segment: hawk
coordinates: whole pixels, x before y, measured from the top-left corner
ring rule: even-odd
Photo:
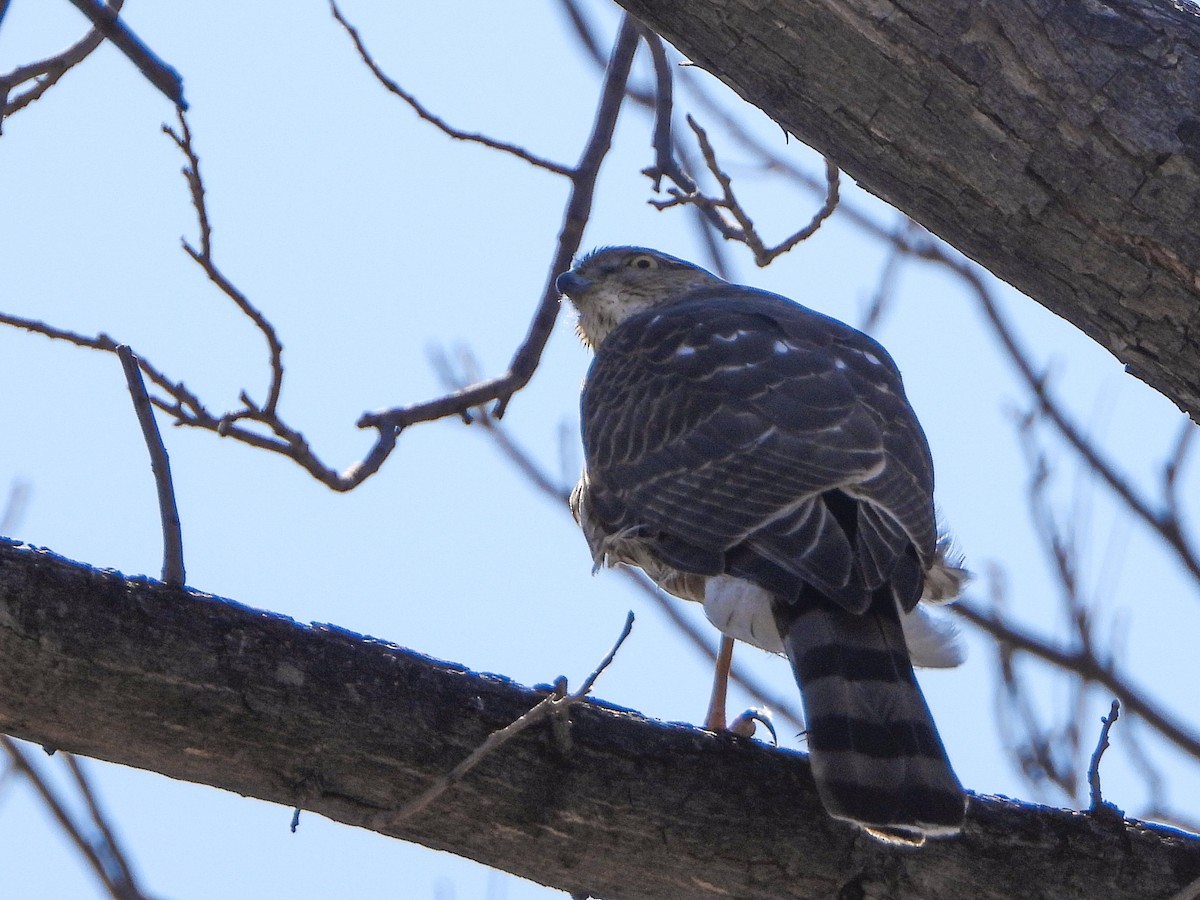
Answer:
[[[611,247],[594,251],[557,279],[556,287],[579,310],[578,333],[596,353],[581,393],[581,422],[586,468],[570,502],[597,565],[637,565],[665,591],[703,604],[707,616],[724,634],[770,651],[786,653],[803,696],[811,765],[822,802],[829,813],[881,835],[916,840],[959,832],[966,802],[913,672],[912,662],[951,666],[961,661],[951,635],[919,617],[918,600],[953,599],[966,573],[949,562],[935,522],[931,453],[892,358],[875,340],[849,326],[775,294],[728,282],[693,264],[644,247]]]

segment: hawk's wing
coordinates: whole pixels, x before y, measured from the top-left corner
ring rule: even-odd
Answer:
[[[669,567],[702,575],[729,574],[745,577],[787,598],[808,583],[853,612],[865,610],[875,589],[890,582],[905,608],[915,604],[936,543],[931,462],[926,440],[907,401],[895,363],[875,341],[845,325],[775,295],[736,287],[700,290],[677,302],[632,316],[615,329],[599,348],[581,397],[589,514],[600,533],[635,539]]]

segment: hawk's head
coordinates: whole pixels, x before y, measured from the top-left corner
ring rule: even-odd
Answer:
[[[569,271],[558,276],[556,288],[568,297],[579,313],[577,330],[586,345],[597,348],[611,331],[627,317],[643,310],[679,299],[696,287],[724,285],[723,280],[698,266],[657,251],[638,247],[609,247],[596,250],[582,259]]]

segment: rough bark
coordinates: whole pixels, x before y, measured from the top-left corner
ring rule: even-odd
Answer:
[[[451,852],[565,890],[608,898],[824,898],[835,896],[1134,898],[1168,897],[1200,875],[1200,840],[1131,821],[1100,822],[1086,815],[975,796],[963,837],[915,849],[884,846],[823,815],[803,755],[661,722],[597,703],[580,704],[572,711],[572,748],[564,753],[546,725],[509,742],[416,818],[392,827],[379,827],[380,812],[399,808],[545,694],[328,626],[308,626],[218,598],[72,563],[47,552],[0,541],[0,730],[38,743],[284,804]]]
[[[1129,370],[1200,421],[1200,13],[1187,3],[1165,0],[1017,0],[775,0],[617,0],[628,10],[807,144],[826,154],[858,182],[1092,337],[1126,363]]]

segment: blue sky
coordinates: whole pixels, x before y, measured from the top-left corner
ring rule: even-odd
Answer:
[[[284,414],[336,468],[351,464],[371,443],[353,424],[362,411],[427,399],[442,392],[427,350],[469,346],[487,374],[502,372],[543,290],[567,183],[514,159],[445,138],[384,92],[369,76],[324,4],[144,4],[134,1],[127,20],[184,77],[221,267],[276,324],[285,346]],[[707,700],[708,664],[615,572],[592,576],[586,546],[563,509],[531,490],[479,431],[452,420],[412,427],[380,474],[349,495],[334,495],[288,461],[204,433],[164,428],[182,514],[189,585],[305,621],[328,622],[532,685],[564,673],[577,684],[608,649],[631,607],[639,614],[633,635],[596,688],[597,696],[667,721],[699,722]],[[126,342],[220,409],[234,408],[242,388],[261,399],[268,374],[263,340],[179,248],[197,233],[178,153],[159,128],[174,112],[123,57],[104,46],[35,105],[6,121],[0,148],[2,310],[88,333],[103,331]],[[307,816],[293,836],[288,809],[116,766],[91,765],[100,792],[149,892],[171,898],[377,895],[458,899],[550,897],[551,891],[455,858]],[[934,449],[942,514],[977,573],[971,596],[987,601],[1000,571],[1009,614],[1046,635],[1065,634],[1057,593],[1025,510],[1028,477],[1012,418],[1029,404],[969,295],[953,278],[910,264],[877,335],[896,357]],[[18,480],[30,486],[29,506],[13,537],[101,567],[156,575],[161,549],[152,478],[117,359],[0,327],[0,489]],[[590,128],[599,83],[553,3],[366,4],[343,6],[387,72],[457,127],[484,132],[568,164],[576,160]],[[1047,434],[1056,474],[1051,494],[1087,540],[1082,582],[1120,633],[1128,666],[1177,714],[1194,724],[1196,593],[1128,517],[1078,475],[1074,460]],[[1007,314],[1068,409],[1149,492],[1183,419],[1168,401],[1123,373],[1120,363],[1066,323],[1005,286],[996,286]],[[816,236],[764,271],[731,245],[737,280],[779,292],[852,323],[861,320],[887,252],[836,214]],[[971,658],[961,670],[923,674],[922,682],[961,780],[975,791],[1034,799],[1007,759],[995,718],[993,652],[969,632]],[[631,107],[624,110],[583,246],[635,243],[704,261],[689,218],[648,207],[649,117]],[[578,474],[577,397],[588,361],[565,309],[533,383],[512,401],[505,426],[550,473],[565,482]],[[16,897],[100,897],[99,888],[27,788],[11,781],[0,787],[0,866]],[[714,130],[718,152],[763,231],[777,240],[809,219],[820,200],[762,178],[751,158]],[[14,2],[0,32],[0,72],[58,50],[84,31],[70,4]],[[821,160],[702,72],[685,72],[738,111],[741,126],[816,175]],[[1103,771],[1108,797],[1134,814],[1147,797],[1136,763],[1121,747],[1123,719]],[[1147,737],[1150,755],[1169,774],[1173,806],[1200,819],[1198,767]],[[739,655],[782,694],[795,691],[785,662],[748,649]],[[900,216],[844,180],[846,201],[890,225]],[[1066,689],[1030,665],[1046,712],[1061,706]],[[610,42],[618,17],[612,5],[589,3]],[[1098,723],[1110,699],[1089,693],[1086,721]],[[1183,497],[1196,496],[1197,472],[1188,470]],[[647,82],[646,58],[639,56],[634,80]]]

